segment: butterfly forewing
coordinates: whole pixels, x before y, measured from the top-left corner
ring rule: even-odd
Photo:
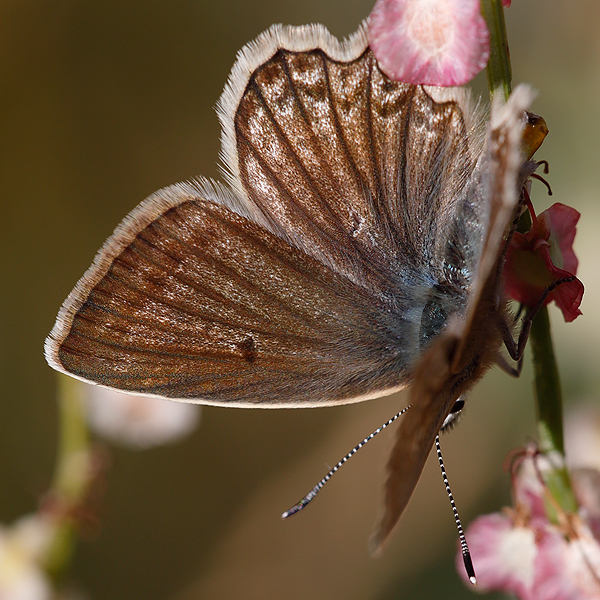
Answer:
[[[295,53],[281,49],[253,72],[232,116],[236,150],[228,159],[234,163],[249,204],[274,232],[356,281],[378,292],[401,297],[414,273],[423,271],[423,263],[443,256],[447,225],[473,186],[479,138],[470,129],[471,114],[465,115],[458,101],[435,102],[423,88],[390,81],[381,73],[370,50],[364,50],[357,59],[343,63],[329,58],[323,49]]]

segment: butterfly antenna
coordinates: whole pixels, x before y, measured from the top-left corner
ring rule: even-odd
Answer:
[[[297,513],[307,506],[315,497],[318,493],[337,471],[354,455],[367,443],[379,433],[389,426],[412,406],[408,405],[365,438],[349,452],[315,485],[311,491],[307,494],[296,504],[281,515],[282,519],[286,519],[291,516]]]
[[[451,490],[443,461],[440,443],[438,434],[435,442],[438,459],[446,491],[450,501],[459,536],[462,554],[465,567],[469,580],[474,585],[476,585],[476,577],[469,549],[455,502]]]

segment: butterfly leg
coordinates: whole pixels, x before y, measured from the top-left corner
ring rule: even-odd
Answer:
[[[522,359],[518,361],[517,366],[515,367],[508,363],[505,357],[499,352],[498,352],[495,358],[495,362],[504,372],[513,377],[518,378],[520,375],[522,368]]]
[[[522,326],[516,342],[504,317],[499,314],[498,325],[505,346],[510,357],[517,362],[517,367],[512,367],[500,354],[496,358],[496,362],[504,371],[513,376],[518,377],[522,369],[523,357],[524,350],[528,340],[533,320],[542,307],[549,294],[561,284],[571,282],[575,280],[575,276],[570,276],[558,279],[545,289],[537,303],[527,314],[522,321]]]

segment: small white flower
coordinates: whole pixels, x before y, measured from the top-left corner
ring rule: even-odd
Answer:
[[[126,446],[137,448],[147,448],[172,442],[188,435],[197,427],[200,415],[200,406],[193,404],[181,403],[155,398],[127,394],[96,386],[86,386],[87,415],[90,428],[99,435]]]
[[[0,525],[0,600],[49,600],[52,596],[52,589],[48,578],[40,567],[40,562],[48,548],[55,530],[54,526],[49,519],[39,515],[33,515],[22,518],[9,528]]]

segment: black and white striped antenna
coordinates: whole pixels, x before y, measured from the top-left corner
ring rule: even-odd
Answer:
[[[437,455],[446,491],[451,504],[452,510],[457,528],[460,542],[464,565],[470,582],[474,585],[476,585],[476,577],[469,549],[458,512],[449,483],[446,472],[442,456],[440,443],[438,434],[435,441]]]
[[[341,459],[314,487],[311,491],[307,494],[296,504],[281,515],[281,519],[286,519],[302,510],[313,500],[318,493],[337,471],[370,440],[394,422],[398,418],[406,412],[412,405],[408,405],[365,438]]]
[[[297,503],[281,515],[281,519],[286,519],[298,513],[308,505],[336,472],[370,440],[390,425],[407,411],[412,405],[408,405],[365,438],[349,452]],[[451,490],[443,461],[438,433],[435,441],[436,449],[444,483],[451,505],[459,536],[465,568],[470,582],[475,586],[476,580],[475,573],[467,543],[454,499]],[[458,399],[449,414],[444,421],[440,432],[446,431],[457,422],[458,416],[465,403],[462,399]]]

